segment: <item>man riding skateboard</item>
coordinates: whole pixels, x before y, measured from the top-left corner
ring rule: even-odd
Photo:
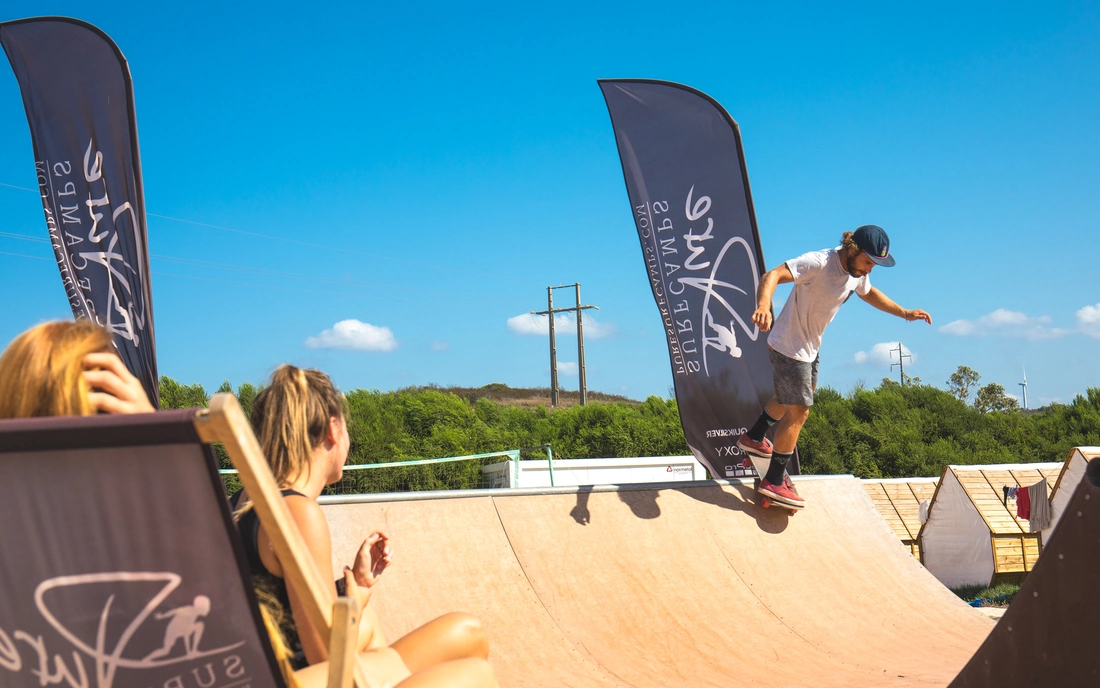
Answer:
[[[896,263],[889,251],[889,240],[885,231],[877,225],[864,225],[851,232],[844,232],[840,247],[807,253],[781,264],[763,275],[757,290],[757,307],[751,319],[763,331],[772,331],[767,340],[774,373],[775,393],[753,426],[739,437],[737,446],[748,454],[771,461],[767,473],[760,478],[759,492],[772,500],[794,508],[802,508],[806,503],[794,490],[786,469],[792,456],[801,430],[808,416],[817,382],[819,351],[824,331],[842,305],[854,293],[874,307],[910,321],[921,320],[931,324],[931,316],[923,310],[905,310],[869,283],[869,274],[876,265],[891,267]],[[794,282],[794,287],[773,327],[772,300],[777,284]],[[774,446],[765,436],[769,428],[777,423]]]

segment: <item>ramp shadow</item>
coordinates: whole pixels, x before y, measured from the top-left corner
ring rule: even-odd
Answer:
[[[733,493],[727,491],[718,485],[712,485],[676,488],[671,488],[698,501],[731,511],[741,512],[754,518],[760,531],[774,534],[781,533],[788,527],[790,516],[785,509],[763,509],[756,500],[755,490],[749,486],[741,484],[730,484]]]
[[[661,513],[661,509],[657,502],[659,495],[658,490],[645,490],[623,491],[620,490],[617,494],[622,502],[628,506],[636,517],[644,519],[654,519],[660,517]]]
[[[589,498],[594,486],[579,486],[577,493],[577,501],[575,506],[570,512],[570,516],[575,520],[577,524],[584,526],[591,522],[591,514],[588,507]]]
[[[644,519],[656,519],[662,514],[657,502],[658,496],[657,490],[623,490],[616,493],[620,500],[629,507],[636,517]],[[577,493],[577,503],[569,513],[576,523],[583,526],[591,523],[592,516],[588,504],[590,496],[593,490],[593,486],[579,486]]]
[[[628,506],[636,517],[643,519],[659,518],[662,512],[657,500],[662,491],[675,490],[693,499],[725,510],[740,512],[752,517],[761,531],[775,534],[783,532],[789,524],[790,515],[784,509],[764,509],[756,502],[754,489],[746,485],[732,484],[730,492],[717,485],[652,489],[636,489],[620,490],[616,493],[621,501]],[[592,522],[592,514],[589,507],[589,500],[594,486],[580,486],[576,494],[576,503],[569,513],[578,525],[585,526]]]

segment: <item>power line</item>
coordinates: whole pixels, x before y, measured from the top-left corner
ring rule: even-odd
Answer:
[[[904,354],[900,341],[896,349],[889,349],[890,353],[897,352],[898,354],[898,363],[891,363],[891,372],[895,365],[900,366],[899,379],[901,384],[905,385],[904,363],[903,358],[912,358],[912,356],[908,354]]]
[[[445,270],[484,277],[490,277],[523,283],[527,281],[497,273],[488,273],[402,259],[364,252],[346,248],[292,239],[232,228],[201,222],[146,212],[147,216],[183,223],[264,239],[291,244],[334,251],[348,254],[428,268]]]
[[[385,283],[370,282],[341,278],[331,278],[299,273],[206,261],[160,254],[150,254],[151,260],[209,269],[312,282],[328,285],[358,287],[366,287],[379,291],[445,297],[449,300],[470,303],[513,303],[512,300],[481,297],[441,290],[414,289]],[[335,295],[343,295],[336,292],[323,292],[288,288],[282,285],[266,285],[154,271],[152,273],[184,278],[302,292]],[[36,243],[51,244],[50,240],[46,238],[9,232],[0,232],[0,237]],[[368,297],[377,300],[387,300],[405,303],[411,302],[424,303],[423,301],[410,301],[406,299],[387,299],[376,297]],[[49,260],[38,256],[4,253],[11,255]]]
[[[381,260],[434,269],[443,270],[482,277],[488,277],[521,283],[527,283],[530,281],[495,272],[483,272],[421,262],[364,252],[342,247],[310,242],[243,230],[187,219],[163,215],[146,211],[146,216],[177,222],[284,243],[322,249]],[[0,186],[39,194],[38,190],[0,182]]]
[[[52,260],[46,257],[15,253],[0,251],[0,255],[4,255],[20,257],[35,259],[40,260]]]

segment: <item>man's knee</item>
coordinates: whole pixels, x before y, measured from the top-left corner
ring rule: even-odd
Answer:
[[[795,423],[799,425],[803,424],[808,417],[811,408],[807,406],[788,404],[786,410],[786,417],[791,423]]]

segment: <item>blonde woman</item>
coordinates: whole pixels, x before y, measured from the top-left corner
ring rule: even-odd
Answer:
[[[110,333],[89,321],[52,321],[34,327],[15,338],[0,356],[0,419],[64,415],[92,415],[98,413],[141,413],[154,411],[139,381],[129,372],[113,350]],[[364,659],[373,680],[383,680],[388,687],[401,680],[399,688],[479,688],[496,686],[491,670],[483,658],[471,657],[421,666],[426,660],[439,659],[440,655],[434,650],[411,660],[420,669],[412,676],[394,650],[388,649],[383,652],[367,652]],[[290,687],[324,688],[327,678],[327,662],[316,663],[296,672],[293,656],[282,641],[276,620],[285,615],[277,603],[261,591],[261,612],[270,635],[282,670]],[[360,598],[369,597],[357,589],[357,577],[348,570],[346,577],[347,592]],[[463,628],[463,623],[443,625],[453,630]],[[464,628],[480,630],[474,623]],[[381,561],[388,561],[388,553],[383,553]],[[404,643],[411,650],[413,644]]]
[[[333,580],[331,538],[327,522],[317,500],[324,486],[340,480],[350,445],[346,424],[347,401],[324,373],[285,365],[278,368],[252,405],[251,423],[291,513],[324,579]],[[385,638],[371,606],[365,607],[358,646],[369,675],[394,683],[408,679],[409,685],[442,683],[457,686],[496,686],[487,661],[488,645],[480,622],[466,614],[452,613],[439,617],[390,644]],[[256,587],[280,601],[289,612],[281,624],[284,637],[295,658],[295,669],[304,669],[327,659],[327,650],[317,630],[312,626],[294,589],[284,581],[283,567],[253,510],[242,510],[238,525]],[[377,530],[364,541],[353,564],[341,576],[351,595],[357,586],[369,590],[392,557],[387,535]],[[235,509],[247,502],[240,492],[232,497]],[[313,675],[314,671],[304,670],[301,677]]]
[[[50,321],[31,328],[14,339],[0,356],[0,418],[17,418],[37,416],[88,415],[99,413],[143,413],[155,410],[147,398],[139,380],[128,371],[113,349],[110,334],[103,328],[89,321]]]

